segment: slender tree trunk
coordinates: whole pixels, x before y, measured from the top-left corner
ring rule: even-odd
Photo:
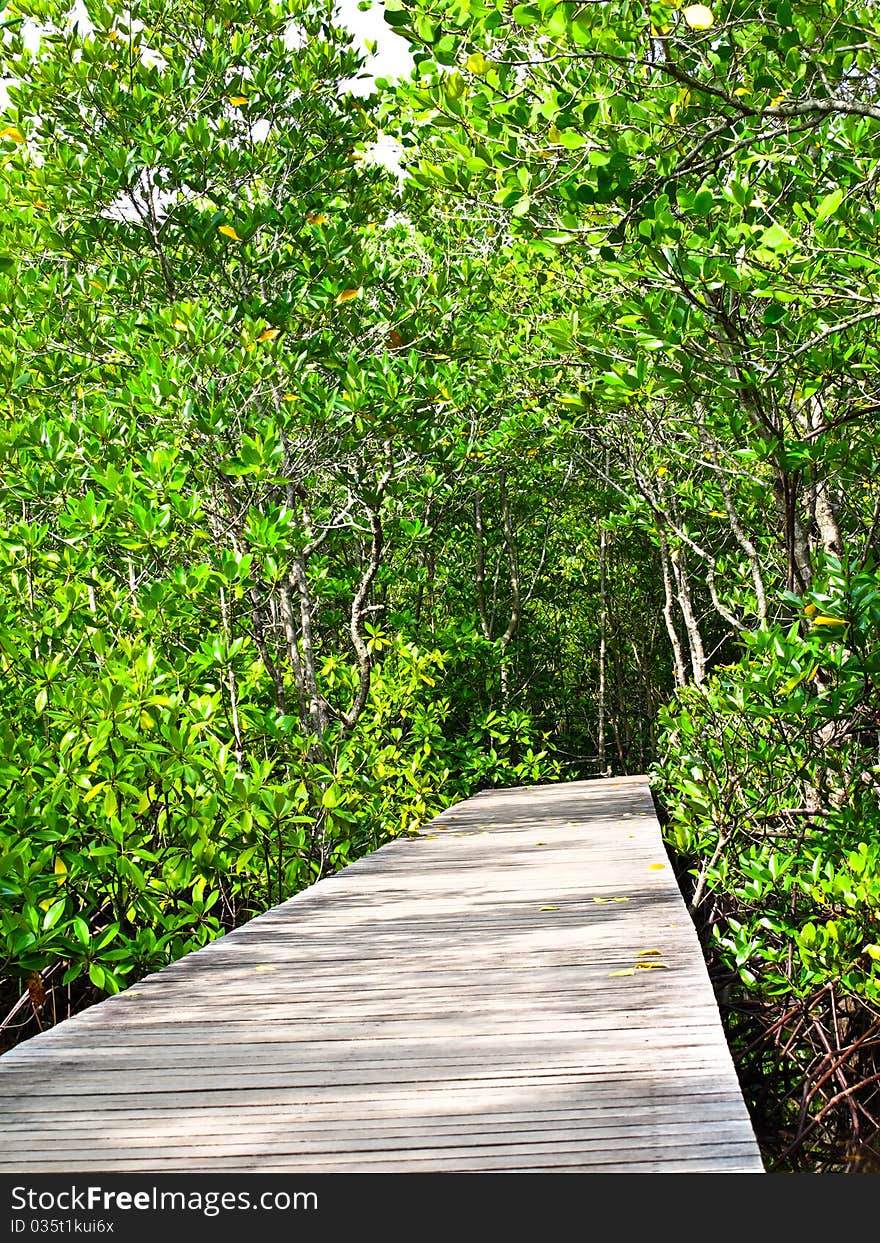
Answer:
[[[673,655],[673,665],[676,687],[686,686],[687,676],[683,651],[674,620],[674,589],[669,549],[665,534],[658,530],[664,591],[664,602],[663,615]]]
[[[316,657],[313,630],[313,620],[314,608],[309,588],[305,563],[298,557],[293,560],[290,582],[297,593],[299,603],[300,639],[299,650],[301,654],[298,662],[301,666],[304,691],[307,699],[309,719],[313,733],[320,739],[326,731],[328,723],[327,707],[318,687]]]
[[[699,686],[705,678],[706,660],[705,651],[699,627],[693,608],[685,553],[682,547],[678,552],[678,556],[671,556],[677,589],[677,598],[684,623],[690,654],[694,682]]]
[[[231,658],[227,656],[226,667],[227,685],[230,701],[230,721],[233,732],[236,761],[239,770],[243,770],[244,751],[239,718],[237,688]],[[225,589],[221,584],[220,591],[220,603],[223,632],[227,653],[232,640],[232,633],[228,606]]]
[[[487,641],[491,641],[491,628],[487,611],[485,589],[485,544],[481,497],[479,493],[474,499],[475,564],[475,595],[479,622],[482,635]]]

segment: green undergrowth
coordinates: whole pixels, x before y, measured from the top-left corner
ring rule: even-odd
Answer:
[[[712,962],[737,1062],[771,1161],[781,1168],[856,1168],[873,1160],[880,1104],[877,1050],[880,1045],[880,820],[877,695],[880,672],[880,584],[875,573],[847,577],[833,565],[826,585],[792,601],[802,615],[790,627],[766,626],[745,637],[741,660],[716,669],[702,684],[681,689],[662,715],[661,761],[654,771],[654,788],[666,811],[665,839],[685,862],[693,910]]]

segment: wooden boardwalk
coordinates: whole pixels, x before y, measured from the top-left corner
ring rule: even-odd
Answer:
[[[0,1057],[0,1170],[4,1172],[159,1171],[359,1171],[760,1171],[762,1166],[697,940],[666,857],[644,777],[484,792],[444,813],[414,838],[396,841],[206,947]]]

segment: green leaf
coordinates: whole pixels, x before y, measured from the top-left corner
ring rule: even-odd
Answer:
[[[48,930],[55,926],[58,922],[65,909],[66,903],[66,899],[62,898],[57,900],[49,907],[44,916],[42,923],[43,931]]]
[[[837,211],[842,202],[844,195],[843,187],[839,187],[823,197],[820,201],[816,209],[816,218],[817,222],[822,221],[831,216]]]

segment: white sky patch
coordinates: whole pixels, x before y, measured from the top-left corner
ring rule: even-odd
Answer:
[[[307,37],[303,28],[292,18],[285,26],[284,37],[284,44],[287,49],[292,50],[298,50],[304,46],[307,41]]]
[[[68,16],[68,29],[77,32],[80,37],[87,38],[93,34],[95,27],[91,20],[84,0],[76,0]]]
[[[157,68],[161,74],[167,66],[167,59],[160,53],[152,49],[143,47],[140,54],[140,59],[145,68]]]
[[[121,222],[144,224],[152,206],[152,213],[157,223],[161,223],[169,207],[179,196],[178,191],[164,191],[155,184],[154,171],[149,169],[143,169],[132,189],[131,195],[125,193],[121,194],[100,213],[104,218]]]
[[[25,18],[21,27],[22,42],[26,50],[35,54],[39,49],[40,43],[43,36],[52,32],[52,26],[47,24],[41,24],[31,18]]]
[[[359,96],[371,95],[376,77],[396,79],[409,77],[414,67],[413,56],[407,41],[392,30],[384,20],[384,7],[380,0],[374,0],[369,10],[358,9],[358,0],[338,0],[337,13],[340,23],[353,34],[355,47],[366,56],[366,62],[358,77],[340,82],[340,90]],[[366,147],[364,157],[367,163],[380,164],[391,172],[402,182],[404,176],[401,165],[403,149],[398,140],[382,134],[379,139]],[[376,44],[375,52],[369,52],[366,43]]]
[[[383,166],[391,172],[402,182],[404,176],[401,164],[404,149],[398,140],[387,135],[381,135],[379,139],[366,147],[364,153],[365,162]]]
[[[353,33],[355,47],[366,55],[366,62],[361,72],[364,76],[344,81],[340,86],[356,95],[372,94],[373,82],[377,77],[402,78],[409,76],[414,66],[413,58],[408,42],[392,30],[385,22],[383,4],[375,0],[370,9],[362,12],[358,8],[358,0],[338,0],[337,11],[340,23]],[[368,52],[366,46],[367,41],[377,44],[375,53]]]

